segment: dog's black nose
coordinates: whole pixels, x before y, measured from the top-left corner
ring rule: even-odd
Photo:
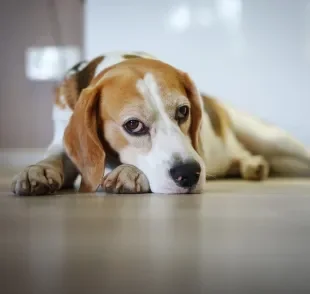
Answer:
[[[170,174],[175,183],[179,186],[185,188],[190,188],[194,186],[198,181],[200,176],[201,170],[201,168],[198,162],[194,161],[193,162],[189,162],[176,165],[172,168],[170,170]]]

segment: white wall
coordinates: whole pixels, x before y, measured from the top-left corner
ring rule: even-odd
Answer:
[[[87,58],[113,50],[139,50],[147,51],[172,64],[190,73],[201,89],[254,114],[270,122],[275,123],[293,133],[304,142],[310,145],[310,0],[190,0],[186,1],[176,0],[87,0],[86,4],[85,17],[85,53]]]

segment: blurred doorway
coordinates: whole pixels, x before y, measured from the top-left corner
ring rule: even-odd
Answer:
[[[45,148],[49,143],[52,137],[52,124],[51,117],[52,113],[53,91],[55,81],[47,79],[39,80],[33,80],[26,77],[27,49],[34,47],[38,48],[48,46],[72,46],[79,49],[82,55],[83,41],[83,1],[79,0],[29,0],[25,1],[15,0],[4,0],[0,12],[0,35],[1,39],[0,46],[0,73],[1,77],[0,82],[0,150],[14,149]],[[40,55],[37,60],[40,62]]]

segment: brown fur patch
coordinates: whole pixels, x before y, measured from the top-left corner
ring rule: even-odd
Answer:
[[[124,53],[123,58],[128,59],[138,58],[142,58],[143,57],[138,55],[132,54],[125,54]]]
[[[166,63],[151,59],[137,58],[139,59],[129,59],[121,63],[112,66],[104,70],[92,80],[91,85],[103,88],[103,94],[104,98],[101,104],[101,110],[102,120],[107,121],[112,121],[120,123],[120,113],[124,108],[131,107],[137,109],[143,106],[139,111],[144,112],[144,97],[137,91],[136,84],[138,79],[143,79],[146,73],[152,73],[159,85],[164,104],[169,106],[171,93],[178,95],[187,97],[191,105],[191,119],[189,133],[194,147],[199,154],[199,138],[202,112],[199,101],[199,94],[193,83],[187,74],[183,73]],[[128,144],[128,142],[119,138],[117,145],[121,145]],[[114,140],[118,133],[115,131],[112,137],[109,137],[109,141]],[[182,131],[186,134],[185,127],[188,131],[188,126],[182,126]]]
[[[118,126],[112,121],[106,121],[105,124],[104,129],[105,129],[104,133],[104,137],[106,137],[102,140],[107,141],[112,150],[114,150],[119,151],[124,148],[128,145],[128,141],[127,140],[124,136],[122,132],[120,131]]]
[[[203,98],[204,108],[210,119],[211,124],[214,131],[217,136],[220,137],[224,138],[225,134],[225,130],[230,124],[230,120],[226,111],[216,100],[217,99],[211,98],[211,97],[204,94],[201,94],[202,98]]]

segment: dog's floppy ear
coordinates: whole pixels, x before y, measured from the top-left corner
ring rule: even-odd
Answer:
[[[201,155],[202,154],[200,138],[200,133],[202,120],[203,106],[203,101],[199,91],[198,90],[195,84],[189,76],[188,74],[180,71],[181,80],[184,86],[186,93],[187,96],[190,101],[191,105],[191,119],[190,134],[192,142],[192,144],[197,153]]]
[[[82,183],[80,189],[84,192],[91,192],[96,190],[104,173],[106,153],[98,136],[98,123],[99,118],[98,109],[99,109],[98,105],[100,100],[101,90],[101,86],[90,86],[83,90],[75,106],[75,108],[64,134],[64,143],[67,154],[79,170],[82,176]]]

